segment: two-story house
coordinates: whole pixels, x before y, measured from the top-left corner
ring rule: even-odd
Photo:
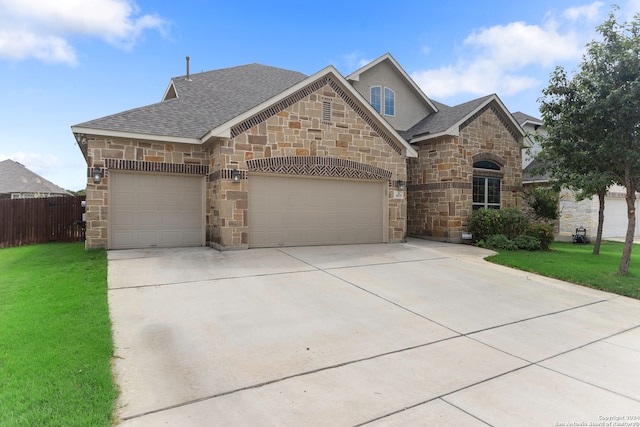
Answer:
[[[310,76],[257,63],[172,78],[160,102],[72,126],[72,131],[87,161],[87,247],[127,248],[210,245],[221,250],[279,246],[400,242],[410,235],[458,242],[473,208],[520,207],[522,128],[495,94],[451,107],[429,99],[390,54],[385,55],[345,77],[331,65]]]

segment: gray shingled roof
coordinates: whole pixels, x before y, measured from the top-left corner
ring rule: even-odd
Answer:
[[[201,138],[209,131],[256,106],[308,77],[298,72],[257,64],[249,64],[241,66],[193,74],[188,81],[185,76],[173,77],[172,81],[177,97],[164,100],[158,103],[130,110],[79,124],[74,126],[97,129],[176,137]]]
[[[523,183],[532,182],[545,182],[549,181],[551,174],[550,172],[545,172],[541,175],[537,169],[541,169],[541,162],[537,160],[533,160],[523,171],[522,179]]]
[[[31,171],[21,164],[12,160],[0,161],[0,194],[23,193],[35,193],[54,194],[71,195],[69,192]]]
[[[401,133],[403,137],[408,140],[422,135],[437,134],[445,131],[449,129],[480,106],[488,99],[495,95],[489,95],[452,107],[450,107],[438,102],[434,102],[439,111],[426,117],[408,130]]]
[[[543,124],[541,123],[543,123],[541,119],[534,117],[524,113],[518,111],[512,114],[513,116],[520,125],[523,125],[526,121]]]

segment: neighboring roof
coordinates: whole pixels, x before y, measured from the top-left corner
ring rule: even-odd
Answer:
[[[21,164],[12,160],[0,161],[0,194],[23,193],[58,194],[71,195],[69,192],[31,171]]]
[[[194,74],[172,78],[169,86],[161,102],[82,123],[72,127],[74,133],[95,133],[100,130],[107,131],[110,135],[114,132],[161,136],[177,142],[195,142],[211,130],[305,79],[307,76],[298,72],[257,64],[249,64],[240,66]]]
[[[360,75],[384,61],[389,61],[403,77],[414,90],[433,111],[438,111],[437,107],[424,93],[410,77],[406,72],[392,56],[390,53],[386,53],[377,59],[371,62],[350,74],[346,78],[347,81],[359,81]]]
[[[542,174],[535,170],[541,168],[541,163],[537,160],[533,160],[523,171],[522,179],[523,183],[548,182],[551,175],[551,172],[546,172]]]
[[[540,119],[518,111],[518,112],[513,113],[513,116],[520,125],[523,126],[526,124],[531,123],[529,124],[535,125],[542,126],[544,122]]]
[[[502,117],[506,122],[511,124],[511,129],[514,133],[524,137],[525,133],[521,126],[517,123],[511,114],[501,101],[497,95],[493,94],[480,98],[452,107],[447,106],[441,103],[436,103],[439,111],[426,117],[411,128],[401,134],[411,143],[414,143],[444,135],[458,135],[461,125],[467,120],[487,106],[492,103],[503,113]]]

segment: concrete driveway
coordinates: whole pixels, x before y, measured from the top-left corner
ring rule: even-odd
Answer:
[[[489,252],[479,248],[411,239],[407,244],[287,248],[221,252],[206,248],[109,251],[109,302],[116,348],[115,371],[121,390],[119,413],[123,426],[316,426],[389,425],[526,426],[595,425],[617,420],[640,424],[640,301],[492,265],[482,260]]]

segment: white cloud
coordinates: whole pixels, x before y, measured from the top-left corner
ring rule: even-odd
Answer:
[[[574,63],[580,60],[586,43],[593,38],[595,25],[604,19],[603,3],[595,2],[585,6],[568,9],[558,16],[549,15],[545,22],[538,25],[516,22],[475,30],[465,39],[457,62],[434,69],[420,70],[412,73],[412,77],[428,96],[444,98],[463,93],[479,96],[494,93],[501,95],[513,95],[540,85],[556,64]],[[588,20],[590,25],[584,25]]]
[[[53,1],[31,0],[0,0],[0,57],[18,60],[26,59],[31,57],[47,62],[56,62],[74,64],[77,60],[75,51],[68,40],[72,37],[80,35],[100,38],[113,45],[126,49],[133,47],[143,32],[150,29],[164,31],[167,22],[156,15],[139,15],[139,9],[132,0],[59,0]]]
[[[597,1],[591,4],[583,6],[569,8],[563,13],[563,17],[564,17],[572,21],[581,22],[587,21],[588,22],[596,22],[601,19],[602,13],[602,7],[604,6],[604,2]]]

